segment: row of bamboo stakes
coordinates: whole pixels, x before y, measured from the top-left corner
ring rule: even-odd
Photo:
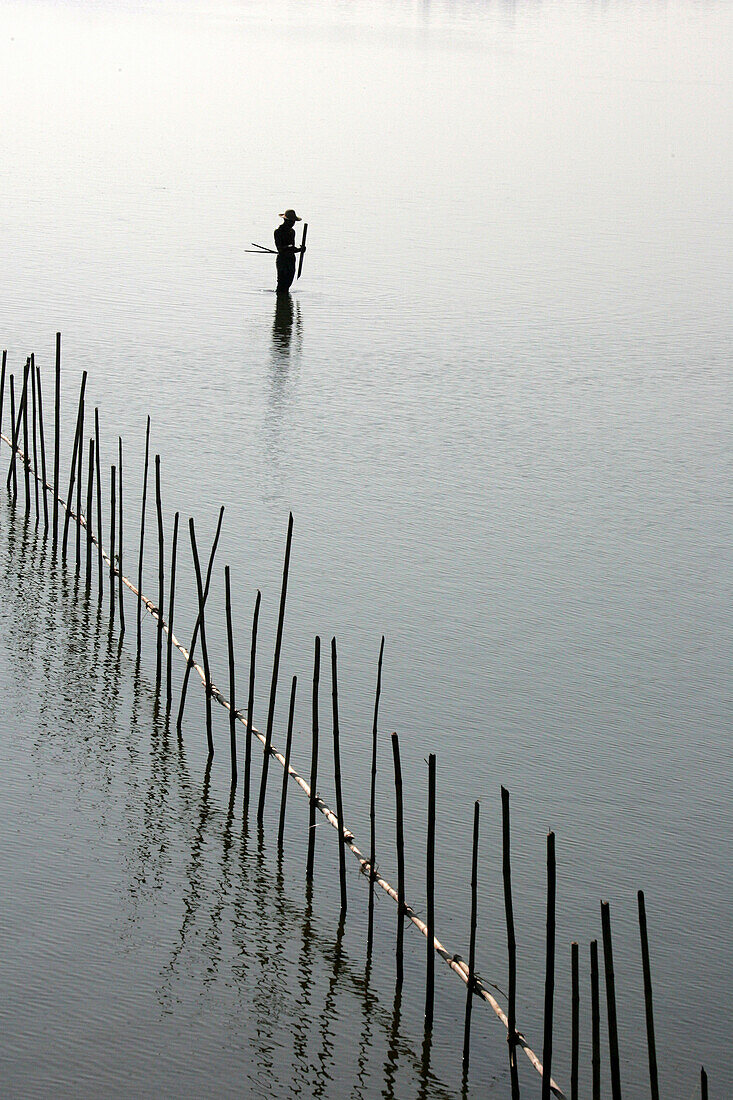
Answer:
[[[342,796],[336,638],[331,640],[333,758],[336,802],[335,814],[317,792],[319,748],[320,638],[315,637],[312,688],[311,766],[308,782],[290,765],[297,677],[291,680],[285,753],[274,747],[273,734],[294,519],[289,516],[265,734],[253,725],[257,636],[261,594],[258,590],[253,614],[246,714],[237,708],[230,568],[224,569],[229,700],[212,679],[207,643],[205,611],[225,509],[220,508],[215,536],[203,571],[193,518],[189,518],[189,536],[195,576],[198,612],[188,649],[173,634],[179,525],[178,511],[173,523],[167,621],[164,617],[165,591],[164,533],[159,454],[154,457],[158,558],[157,603],[142,594],[146,513],[150,457],[150,416],[146,424],[141,514],[136,586],[123,572],[123,444],[118,437],[117,464],[110,467],[109,552],[104,550],[99,411],[94,408],[94,432],[88,440],[86,492],[82,486],[87,371],[81,377],[66,500],[60,494],[61,333],[56,333],[53,474],[48,480],[41,375],[33,354],[26,361],[17,402],[14,374],[9,374],[10,436],[2,434],[7,352],[3,351],[0,372],[0,437],[12,450],[5,484],[14,507],[18,496],[18,464],[22,469],[26,517],[35,509],[35,524],[51,535],[53,555],[68,561],[71,522],[75,523],[74,561],[77,574],[82,566],[82,528],[85,532],[84,570],[87,593],[91,588],[95,545],[99,603],[103,603],[105,573],[108,577],[110,625],[118,619],[121,647],[126,628],[124,589],[136,598],[136,652],[140,658],[142,608],[156,621],[156,696],[162,693],[165,634],[165,699],[168,713],[172,706],[172,654],[174,647],[186,660],[176,723],[181,734],[190,672],[197,672],[205,691],[208,764],[214,757],[212,701],[228,710],[232,796],[238,781],[237,722],[245,727],[243,814],[249,813],[252,737],[263,745],[263,761],[257,805],[257,823],[263,824],[270,757],[283,767],[277,842],[283,843],[289,777],[310,800],[306,880],[313,883],[317,811],[337,831],[341,919],[347,912],[346,849],[351,852],[369,883],[367,950],[372,953],[375,885],[397,903],[396,979],[399,986],[404,978],[404,921],[410,921],[426,939],[425,1037],[433,1029],[435,956],[439,956],[466,985],[463,1055],[464,1081],[468,1076],[473,999],[486,1001],[506,1029],[512,1100],[520,1100],[520,1086],[516,1050],[520,1048],[541,1077],[541,1100],[568,1098],[552,1076],[554,991],[556,958],[556,865],[554,832],[547,834],[546,957],[542,1061],[530,1047],[516,1022],[517,961],[511,879],[509,792],[502,786],[502,863],[508,955],[508,989],[506,1013],[476,973],[477,893],[480,806],[474,803],[471,877],[469,963],[443,946],[435,931],[436,756],[428,755],[426,921],[406,901],[402,770],[398,734],[391,734],[395,792],[397,887],[393,887],[378,871],[376,859],[376,793],[378,721],[385,639],[380,644],[372,729],[369,855],[363,854],[345,823]],[[600,903],[612,1100],[621,1100],[621,1068],[609,903]],[[649,948],[644,893],[637,892],[651,1099],[660,1100]],[[601,1100],[601,1016],[598,941],[590,942],[591,1042],[592,1100]],[[571,944],[571,1100],[578,1100],[580,1013],[579,944]],[[708,1098],[707,1073],[700,1068],[701,1100]],[[201,665],[193,656],[200,635]]]

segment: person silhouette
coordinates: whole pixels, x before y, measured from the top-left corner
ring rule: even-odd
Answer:
[[[297,253],[305,252],[305,247],[296,247],[294,225],[296,221],[301,221],[293,209],[288,209],[280,216],[284,221],[274,232],[274,239],[277,251],[276,267],[277,271],[277,295],[288,295],[295,276],[296,264],[295,257]]]

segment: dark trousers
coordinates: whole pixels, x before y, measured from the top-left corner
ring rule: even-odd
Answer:
[[[287,294],[295,277],[296,263],[295,255],[287,253],[278,255],[276,260],[277,276],[277,294]]]

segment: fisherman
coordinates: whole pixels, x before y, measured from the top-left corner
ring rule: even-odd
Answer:
[[[296,248],[294,223],[303,219],[299,218],[293,209],[288,209],[280,216],[284,221],[274,232],[274,239],[277,251],[276,265],[277,269],[277,295],[287,295],[295,276],[296,266],[295,254],[301,252],[305,253],[305,246]]]

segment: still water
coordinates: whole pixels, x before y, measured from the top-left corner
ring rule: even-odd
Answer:
[[[588,941],[600,937],[599,899],[611,902],[625,1097],[648,1095],[635,890],[644,888],[650,928],[660,1075],[665,1096],[695,1096],[703,1062],[715,1097],[733,1094],[731,983],[731,332],[731,5],[710,0],[368,2],[2,3],[1,343],[15,372],[35,350],[50,401],[54,332],[64,336],[63,464],[67,468],[78,378],[89,370],[88,403],[99,406],[106,466],[125,437],[128,573],[132,569],[147,413],[161,462],[167,545],[176,509],[210,540],[220,503],[227,507],[218,563],[232,566],[240,691],[245,692],[253,599],[263,590],[256,722],[264,727],[285,530],[292,509],[295,529],[275,742],[282,746],[289,677],[299,676],[293,762],[308,770],[313,635],[339,638],[345,817],[359,840],[368,836],[369,736],[379,638],[386,635],[380,747],[380,867],[395,881],[388,732],[401,732],[408,828],[408,899],[423,909],[427,753],[438,754],[437,931],[451,950],[467,955],[472,802],[482,805],[478,967],[485,980],[506,987],[498,789],[511,791],[521,1028],[541,1051],[546,830],[557,832],[559,897],[556,1078],[569,1087],[569,942],[581,947],[581,1092],[590,1081]],[[154,650],[150,629],[138,668],[130,629],[123,649],[21,515],[0,498],[0,785],[1,1088],[5,1096],[508,1096],[502,1027],[477,1004],[470,1080],[461,1085],[463,986],[439,963],[433,1047],[422,1046],[423,941],[407,935],[407,980],[400,999],[393,988],[394,906],[378,902],[373,966],[366,967],[365,885],[350,868],[348,921],[339,933],[335,835],[323,825],[313,895],[303,887],[307,811],[293,786],[284,853],[274,844],[279,784],[261,837],[229,803],[225,718],[217,715],[215,765],[206,779],[202,697],[194,690],[181,743],[153,704]],[[273,259],[245,253],[253,240],[267,245],[286,205],[309,221],[309,249],[291,305],[276,311]],[[227,681],[221,568],[216,571],[210,632],[215,679]],[[188,554],[181,566],[178,611],[182,638],[192,629],[194,585]],[[323,669],[322,721],[328,735],[330,675]],[[144,589],[156,593],[155,554],[150,546]],[[526,1095],[538,1095],[537,1076],[521,1065]],[[333,801],[328,760],[321,792]]]

